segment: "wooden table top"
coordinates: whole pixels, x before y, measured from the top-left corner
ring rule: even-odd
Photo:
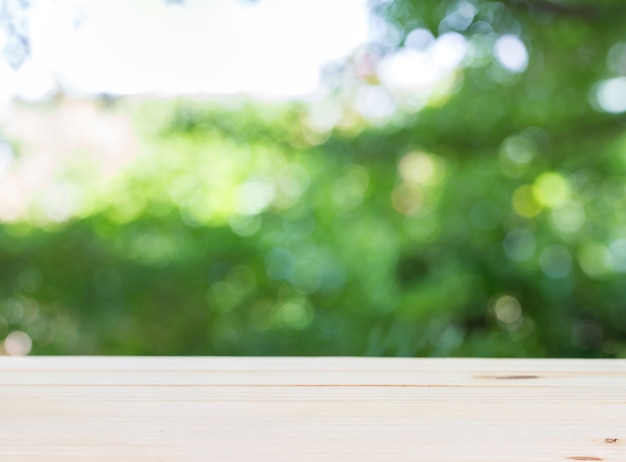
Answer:
[[[475,462],[606,461],[626,462],[626,360],[439,359],[369,358],[76,357],[1,357],[0,362],[0,461],[89,461],[376,461]]]

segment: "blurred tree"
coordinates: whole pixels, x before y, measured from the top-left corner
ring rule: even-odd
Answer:
[[[133,103],[120,101],[106,110],[132,112],[144,154],[116,185],[94,194],[90,206],[65,223],[34,217],[0,227],[0,336],[21,330],[32,338],[34,353],[175,354],[557,356],[626,356],[626,216],[618,212],[626,205],[626,143],[623,114],[626,110],[626,39],[621,31],[626,9],[619,1],[594,2],[458,1],[429,2],[396,0],[375,2],[377,41],[356,52],[348,61],[328,68],[328,98],[309,104],[274,105],[232,100],[221,103],[189,100]],[[87,190],[92,179],[64,178]]]

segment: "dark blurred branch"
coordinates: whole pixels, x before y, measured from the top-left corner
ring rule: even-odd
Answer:
[[[593,19],[601,13],[597,8],[597,4],[592,5],[588,4],[575,4],[555,3],[547,1],[528,1],[529,6],[537,11],[554,13],[560,16],[574,17],[588,20]]]
[[[542,13],[552,15],[563,18],[571,18],[580,19],[586,21],[595,21],[604,18],[618,18],[626,14],[626,3],[607,5],[596,2],[580,3],[567,2],[559,3],[543,0],[509,0],[511,5],[519,9],[524,8],[541,14]]]

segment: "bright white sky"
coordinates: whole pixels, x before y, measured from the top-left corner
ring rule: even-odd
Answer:
[[[0,101],[6,101],[15,95],[25,99],[39,99],[54,88],[55,78],[67,89],[80,92],[107,92],[117,94],[152,93],[160,94],[203,93],[215,94],[248,93],[259,96],[283,98],[305,96],[316,88],[322,66],[329,61],[344,57],[368,39],[368,12],[365,0],[262,0],[253,3],[234,0],[187,0],[182,6],[168,5],[162,0],[35,0],[30,11],[32,59],[17,72],[0,62]]]

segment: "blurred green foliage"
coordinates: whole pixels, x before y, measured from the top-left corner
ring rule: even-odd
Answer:
[[[362,53],[380,60],[404,48],[410,32],[425,27],[436,37],[449,32],[465,38],[471,52],[452,73],[447,91],[425,97],[419,110],[403,106],[403,95],[389,91],[397,106],[393,116],[370,121],[354,109],[356,89],[381,87],[377,75],[359,75],[357,58],[328,77],[341,117],[327,130],[311,128],[312,105],[251,103],[237,99],[222,103],[185,100],[113,104],[107,111],[131,114],[142,142],[142,155],[111,188],[95,195],[85,212],[63,223],[36,225],[26,220],[0,225],[0,338],[18,329],[32,338],[32,354],[309,355],[626,357],[626,171],[626,133],[622,111],[604,111],[597,97],[602,81],[626,74],[623,27],[626,9],[620,2],[451,2],[414,1],[379,2],[375,9],[384,20],[380,43]],[[509,34],[520,38],[529,53],[524,69],[508,70],[492,52],[496,39]],[[470,19],[453,22],[462,5],[472,5]]]

